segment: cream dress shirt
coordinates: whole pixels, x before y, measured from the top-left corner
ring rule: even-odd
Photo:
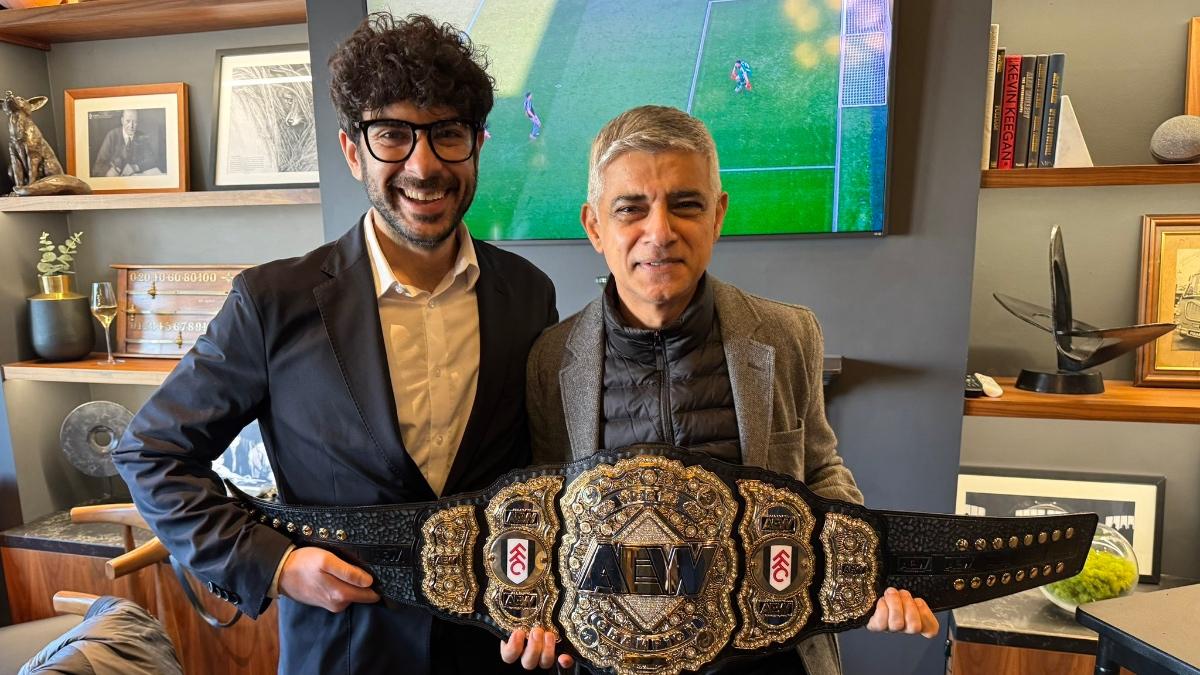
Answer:
[[[472,240],[464,223],[457,227],[459,250],[453,267],[431,292],[402,284],[397,281],[379,245],[372,209],[364,219],[367,248],[371,260],[381,327],[402,438],[408,452],[435,493],[441,495],[471,413],[477,389],[480,355],[478,309],[475,288],[479,275],[479,267]]]

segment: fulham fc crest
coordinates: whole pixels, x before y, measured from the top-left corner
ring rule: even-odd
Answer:
[[[505,561],[505,570],[507,579],[515,584],[521,584],[529,578],[529,570],[534,554],[532,540],[525,538],[508,538],[506,542]]]
[[[788,590],[792,584],[794,577],[795,556],[796,551],[794,546],[787,544],[772,544],[763,548],[765,558],[763,572],[770,587],[781,592]]]

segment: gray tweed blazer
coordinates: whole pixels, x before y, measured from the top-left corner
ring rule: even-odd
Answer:
[[[819,324],[810,310],[748,294],[733,286],[721,282],[710,274],[733,394],[743,463],[785,473],[803,481],[818,495],[862,504],[862,495],[836,449],[836,439],[825,415],[822,375],[824,348]],[[603,299],[599,297],[573,316],[546,330],[534,345],[527,364],[527,399],[535,463],[563,462],[587,457],[599,447],[604,353]],[[809,675],[837,675],[842,672],[835,636],[822,633],[801,643],[798,649]]]

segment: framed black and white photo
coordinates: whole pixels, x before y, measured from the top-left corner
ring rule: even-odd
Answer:
[[[217,51],[215,86],[216,98],[216,125],[213,144],[214,183],[215,187],[280,187],[310,185],[318,182],[317,148],[310,60],[307,46],[303,44]]]
[[[67,155],[67,172],[85,181],[98,193],[186,191],[188,187],[188,153],[187,88],[184,82],[66,90],[65,96]]]
[[[1158,583],[1160,574],[1165,488],[1165,478],[1161,476],[1131,475],[962,466],[959,475],[956,502],[956,514],[1006,517],[1044,515],[1064,509],[1068,512],[1096,512],[1101,522],[1114,528],[1130,542],[1137,557],[1141,582]]]

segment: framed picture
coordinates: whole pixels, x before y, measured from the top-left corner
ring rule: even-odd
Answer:
[[[1190,18],[1188,38],[1187,64],[1185,96],[1185,112],[1189,115],[1200,115],[1200,16]]]
[[[65,90],[67,172],[85,181],[98,193],[167,192],[187,191],[188,187],[188,119],[187,86],[184,82]]]
[[[1139,349],[1135,372],[1135,385],[1147,386],[1200,387],[1200,215],[1148,215],[1143,217],[1143,229],[1139,300],[1139,319],[1143,322],[1174,322],[1176,329]]]
[[[319,180],[310,59],[307,45],[294,45],[218,51],[216,60],[215,91],[216,126],[213,139],[214,186],[219,187],[284,187],[316,184]]]
[[[958,514],[1006,517],[1042,515],[1055,512],[1057,506],[1069,512],[1096,512],[1102,522],[1116,529],[1131,543],[1137,557],[1141,582],[1158,583],[1160,574],[1165,488],[1165,478],[1161,476],[1126,475],[962,466],[959,475],[955,510]]]

